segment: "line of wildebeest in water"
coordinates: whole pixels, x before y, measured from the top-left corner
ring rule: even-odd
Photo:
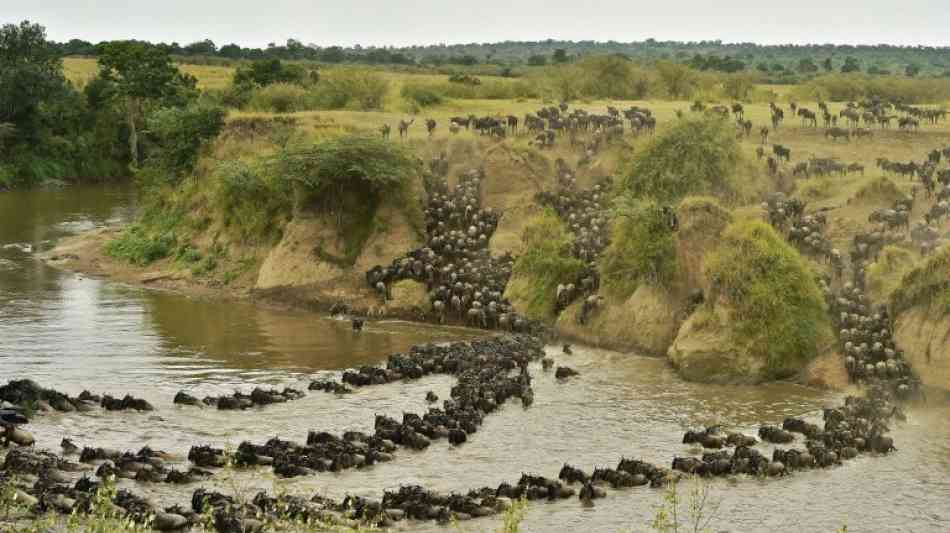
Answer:
[[[112,476],[148,483],[187,484],[211,479],[222,466],[267,467],[280,477],[310,476],[319,472],[358,469],[395,459],[401,449],[423,450],[442,438],[454,447],[465,444],[489,415],[513,398],[529,409],[534,398],[529,364],[540,360],[544,372],[556,366],[544,353],[540,326],[517,314],[504,296],[514,259],[510,254],[492,258],[488,245],[502,214],[481,206],[482,170],[468,171],[451,190],[444,179],[448,168],[443,156],[432,162],[433,177],[427,181],[426,245],[387,265],[370,269],[365,280],[384,298],[389,298],[392,284],[407,278],[426,284],[432,306],[431,319],[507,331],[506,335],[450,344],[413,346],[406,354],[390,354],[384,367],[367,366],[345,371],[340,380],[317,379],[308,390],[342,394],[364,387],[446,373],[457,378],[449,397],[423,414],[404,413],[402,420],[377,415],[373,433],[311,431],[303,443],[274,438],[262,443],[242,442],[233,453],[207,445],[195,445],[188,451],[189,469],[170,468],[174,455],[147,447],[133,453],[80,445],[63,438],[62,455],[32,449],[33,437],[19,427],[28,422],[24,407],[83,412],[94,408],[151,410],[147,402],[128,396],[121,400],[85,392],[74,398],[23,379],[0,387],[5,446],[15,446],[6,455],[0,479],[14,484],[18,500],[37,512],[88,512],[103,479]],[[851,281],[844,281],[845,260],[824,235],[825,213],[804,214],[805,203],[774,194],[765,204],[770,221],[804,252],[831,263],[832,276],[821,279],[851,379],[869,386],[866,397],[848,397],[840,407],[823,411],[823,427],[788,417],[781,426],[761,425],[756,436],[709,427],[686,432],[682,440],[712,450],[699,457],[674,457],[669,467],[622,457],[616,468],[597,468],[589,473],[566,463],[555,479],[525,473],[515,482],[444,495],[415,485],[384,492],[380,501],[351,496],[338,500],[260,493],[249,502],[202,488],[193,490],[190,507],[177,505],[161,509],[125,488],[117,491],[113,499],[115,510],[164,530],[186,529],[210,512],[216,529],[225,533],[261,529],[263,517],[286,517],[350,524],[370,522],[385,525],[404,519],[448,521],[495,514],[507,508],[514,499],[562,499],[576,496],[587,503],[606,494],[604,490],[647,485],[660,488],[686,474],[706,477],[730,475],[782,476],[801,470],[833,466],[863,453],[889,453],[895,446],[887,434],[889,420],[904,417],[896,402],[919,394],[919,381],[895,344],[885,308],[872,308],[864,292],[864,268],[894,234],[890,213],[871,214],[882,229],[855,237],[850,253]],[[586,190],[578,187],[572,169],[558,160],[555,191],[539,193],[538,202],[552,208],[576,237],[572,253],[588,265],[578,278],[558,285],[556,299],[558,311],[581,299],[580,323],[597,311],[599,280],[594,262],[609,242],[605,195],[611,184],[605,178]],[[305,393],[295,389],[257,390],[199,399],[181,391],[173,401],[183,406],[214,406],[220,409],[245,409],[300,399]],[[804,448],[776,448],[770,458],[756,448],[760,440],[782,445],[794,443],[797,433],[804,436]],[[553,374],[562,383],[578,375],[570,367],[558,366]],[[76,482],[68,472],[87,472],[95,464],[96,479],[84,475]],[[678,228],[674,211],[662,208],[672,231]],[[439,400],[430,390],[425,399],[433,405]],[[898,204],[894,209],[909,212],[912,205]],[[65,458],[78,454],[78,464]]]

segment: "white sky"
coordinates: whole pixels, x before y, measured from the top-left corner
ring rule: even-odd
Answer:
[[[75,37],[91,41],[131,38],[186,44],[209,37],[219,46],[232,42],[245,46],[265,47],[269,42],[283,43],[290,37],[320,45],[398,45],[556,39],[638,41],[653,37],[659,40],[722,40],[726,42],[876,44],[950,46],[950,6],[943,0],[797,0],[764,3],[760,0],[607,0],[598,2],[579,0],[358,0],[169,0],[150,2],[123,0],[0,0],[0,23],[18,22],[25,19],[45,25],[51,38],[61,42]]]

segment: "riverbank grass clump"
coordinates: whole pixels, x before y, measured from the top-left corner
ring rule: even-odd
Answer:
[[[724,231],[721,244],[707,259],[706,268],[713,294],[707,300],[707,305],[724,306],[736,349],[746,351],[750,356],[764,360],[764,379],[777,379],[791,376],[818,355],[819,347],[825,343],[831,331],[826,307],[814,273],[803,258],[766,223],[755,220],[742,220],[732,224]]]
[[[703,116],[684,118],[677,121],[665,131],[659,134],[641,151],[634,157],[621,183],[622,189],[637,198],[652,198],[661,203],[674,203],[688,195],[711,195],[725,199],[734,199],[750,185],[741,181],[753,181],[749,176],[739,180],[740,171],[745,168],[733,125],[724,119]]]
[[[950,246],[944,246],[936,252],[922,264],[906,273],[898,286],[891,295],[890,304],[893,316],[897,316],[908,309],[918,306],[929,306],[931,312],[942,313],[944,316],[950,314]]]
[[[666,286],[671,283],[676,271],[676,251],[669,217],[654,201],[639,201],[626,196],[618,202],[611,225],[611,243],[604,251],[598,265],[603,286],[610,295],[619,299],[629,297],[642,282],[660,286]]]
[[[530,318],[537,320],[552,320],[554,316],[558,284],[571,283],[578,278],[584,267],[584,263],[570,254],[574,239],[552,209],[545,209],[527,226],[523,235],[524,251],[518,258],[513,267],[513,274],[505,295],[514,303],[516,308]]]

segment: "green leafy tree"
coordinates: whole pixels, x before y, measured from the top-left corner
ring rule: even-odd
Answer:
[[[530,56],[527,61],[528,64],[534,66],[543,66],[547,64],[547,57],[539,54],[535,54]]]
[[[798,72],[803,74],[807,74],[817,72],[819,68],[814,62],[811,58],[803,58],[799,60],[797,68]]]
[[[905,68],[905,75],[908,77],[915,77],[921,72],[921,68],[919,65],[911,63],[913,64],[908,64]]]
[[[42,104],[61,92],[65,84],[60,56],[53,44],[46,40],[45,27],[25,21],[18,25],[8,24],[0,27],[0,123],[8,123],[15,130],[17,138],[27,141],[35,138],[41,126],[40,113]]]
[[[691,69],[688,66],[668,61],[658,61],[656,64],[657,73],[662,84],[669,96],[675,99],[687,97],[692,91],[696,83],[696,73]]]
[[[552,56],[552,62],[562,64],[568,62],[568,57],[565,49],[561,48],[555,50]]]
[[[116,94],[123,100],[129,131],[129,149],[132,163],[137,165],[139,158],[138,135],[138,126],[144,114],[144,106],[151,102],[177,95],[181,88],[194,87],[194,79],[183,76],[171,61],[169,54],[157,46],[137,41],[116,41],[100,44],[98,48],[98,62],[102,79],[115,83],[117,90]]]
[[[861,69],[860,64],[856,58],[851,56],[847,56],[845,61],[841,68],[841,72],[844,73],[860,72]]]
[[[822,68],[827,72],[831,72],[833,70],[833,66],[832,59],[829,57],[824,60],[822,64]]]

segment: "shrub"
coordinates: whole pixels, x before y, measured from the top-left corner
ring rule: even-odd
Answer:
[[[354,107],[361,110],[375,110],[382,109],[389,89],[389,82],[380,74],[371,70],[351,68],[340,68],[328,72],[324,79],[309,92],[306,102],[307,109],[341,109],[347,107]]]
[[[139,266],[145,266],[157,260],[167,257],[174,248],[176,240],[174,234],[170,232],[155,236],[148,235],[141,225],[133,225],[124,231],[120,237],[107,243],[105,250],[106,254],[114,258],[123,260]]]
[[[874,262],[867,266],[866,271],[867,291],[872,301],[886,301],[900,285],[903,277],[913,265],[915,258],[913,253],[906,249],[891,245],[885,245]]]
[[[899,287],[891,294],[890,305],[893,317],[917,305],[937,304],[931,307],[931,312],[941,312],[945,314],[950,314],[950,246],[945,246],[936,252],[921,265],[915,268],[903,276]]]
[[[639,198],[651,198],[664,203],[673,203],[688,195],[703,194],[725,195],[730,198],[737,194],[736,175],[740,161],[739,146],[733,127],[726,120],[712,117],[691,117],[677,121],[666,131],[656,136],[633,160],[622,182],[622,189]]]
[[[219,164],[213,175],[214,180],[213,199],[218,211],[223,217],[223,224],[243,240],[248,241],[276,236],[277,229],[281,226],[276,220],[289,217],[292,205],[292,198],[290,190],[275,180],[270,180],[265,177],[261,169],[253,167],[241,161],[224,161]]]
[[[225,112],[221,108],[201,106],[191,106],[184,108],[175,107],[158,109],[147,117],[150,144],[147,166],[152,167],[153,175],[165,176],[165,180],[173,181],[193,171],[202,148],[219,134],[224,125]]]
[[[310,81],[316,81],[315,77],[309,76],[305,69],[301,65],[283,63],[278,59],[255,61],[246,66],[238,68],[235,72],[233,82],[235,86],[242,85],[256,85],[262,87],[276,83],[295,84],[302,85]]]
[[[870,203],[875,203],[879,202],[885,204],[890,205],[898,201],[907,199],[907,197],[892,180],[884,176],[880,176],[862,186],[855,195],[855,199]]]
[[[814,274],[805,261],[770,225],[758,220],[743,220],[732,223],[724,232],[720,246],[706,258],[706,271],[711,283],[712,294],[707,296],[708,305],[715,305],[721,297],[726,299],[731,316],[736,343],[753,354],[767,358],[766,371],[769,377],[779,378],[788,376],[817,355],[818,347],[830,334],[830,325],[823,298]]]
[[[331,215],[335,220],[339,236],[344,242],[345,254],[343,258],[324,257],[343,265],[351,265],[373,231],[377,208],[385,197],[395,197],[396,205],[401,205],[412,219],[417,203],[411,194],[412,178],[422,173],[422,163],[406,148],[374,136],[356,135],[345,135],[315,144],[297,144],[282,149],[271,161],[272,173],[294,191],[294,210],[312,209]]]
[[[676,271],[676,256],[672,230],[660,207],[656,203],[648,201],[640,201],[624,198],[621,203],[615,210],[614,218],[611,224],[611,242],[602,255],[598,264],[603,287],[608,291],[619,298],[625,298],[631,295],[641,283],[665,286],[671,283]]]
[[[254,91],[249,101],[249,108],[256,111],[283,113],[290,113],[307,109],[307,90],[297,85],[286,83],[274,83]]]
[[[407,83],[402,88],[400,93],[402,97],[416,104],[421,107],[427,107],[442,103],[443,99],[441,95],[436,92],[430,86],[426,86],[421,84]]]
[[[558,284],[574,282],[585,267],[584,262],[570,254],[573,243],[572,236],[553,210],[546,209],[532,221],[526,228],[522,237],[525,246],[524,251],[518,258],[513,267],[514,283],[509,285],[509,295],[514,301],[523,302],[523,311],[529,318],[543,320],[552,318],[554,314]]]

